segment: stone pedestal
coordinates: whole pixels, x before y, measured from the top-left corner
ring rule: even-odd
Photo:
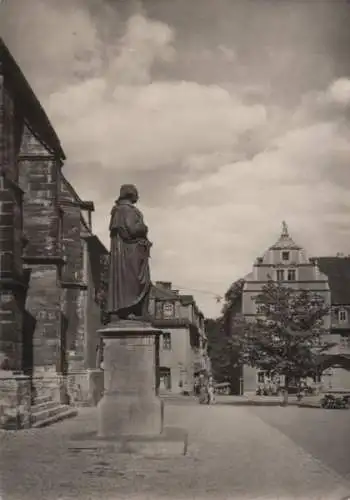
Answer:
[[[111,437],[159,435],[162,431],[161,412],[161,403],[156,393],[156,362],[155,341],[161,331],[153,327],[149,324],[135,321],[118,321],[109,324],[98,332],[102,339],[103,345],[104,393],[98,405],[98,437],[102,438]]]

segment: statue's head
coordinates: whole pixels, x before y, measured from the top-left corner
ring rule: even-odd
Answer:
[[[126,184],[121,186],[120,193],[118,201],[123,200],[128,200],[133,203],[135,203],[138,201],[139,197],[137,189],[134,185],[130,184]]]

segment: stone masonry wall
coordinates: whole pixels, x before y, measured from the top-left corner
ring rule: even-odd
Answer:
[[[0,337],[0,351],[1,363],[8,369],[20,370],[22,362],[22,332],[23,312],[22,307],[23,295],[21,250],[22,246],[22,193],[17,184],[18,177],[17,154],[23,127],[23,118],[18,112],[13,96],[2,73],[2,67],[0,61],[0,281],[1,285],[0,298],[0,320],[1,324]]]
[[[57,265],[41,264],[33,266],[29,286],[26,305],[27,310],[36,320],[36,326],[33,341],[33,358],[34,367],[55,367],[59,368],[61,343],[61,291],[57,283]]]
[[[100,283],[102,271],[102,255],[106,255],[103,252],[102,246],[96,245],[96,239],[95,244],[92,242],[88,242],[88,259],[87,266],[88,280],[87,303],[88,318],[87,325],[87,334],[86,357],[87,368],[98,368],[96,364],[97,350],[97,346],[99,343],[97,332],[102,326],[101,317],[101,307],[98,293],[100,289]]]
[[[6,376],[6,372],[0,370],[0,429],[15,430],[25,428],[29,428],[31,424],[31,385],[29,377],[23,376]]]
[[[60,187],[60,206],[62,210],[62,233],[63,249],[66,261],[62,271],[62,286],[64,290],[64,295],[62,307],[68,320],[67,341],[67,355],[68,391],[71,403],[76,404],[96,404],[100,396],[101,376],[100,370],[96,370],[96,355],[97,331],[101,324],[100,320],[101,314],[97,296],[98,284],[100,276],[99,255],[104,249],[101,243],[95,243],[99,240],[92,233],[89,218],[83,209],[83,202],[68,181],[62,175]]]
[[[56,257],[60,255],[60,242],[59,238],[60,228],[60,214],[58,203],[59,164],[57,160],[39,141],[27,127],[24,132],[19,159],[19,179],[21,188],[25,191],[23,202],[23,221],[24,231],[29,240],[25,250],[24,256],[29,257]]]
[[[80,235],[81,231],[81,209],[77,197],[64,177],[61,177],[59,200],[62,213],[62,246],[64,255],[66,260],[62,270],[62,286],[64,290],[63,309],[68,320],[67,331],[67,346],[70,356],[74,356],[74,364],[82,368],[84,367],[84,350],[83,345],[84,341],[85,321],[85,308],[83,303],[83,311],[80,306],[85,293],[86,286],[84,274],[84,259],[83,242]]]
[[[60,234],[61,230],[61,214],[58,203],[59,161],[39,140],[27,126],[24,133],[19,156],[19,178],[20,184],[25,193],[23,200],[23,221],[24,231],[28,241],[24,254],[26,265],[32,269],[26,304],[26,308],[36,321],[36,325],[33,342],[33,359],[34,367],[53,367],[60,369],[62,365],[62,342],[61,289],[59,281],[61,250]]]

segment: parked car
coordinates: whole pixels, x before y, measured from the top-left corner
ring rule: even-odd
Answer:
[[[321,407],[327,409],[345,409],[349,408],[349,400],[350,396],[349,395],[341,396],[337,396],[333,394],[325,394],[325,395],[321,400]]]

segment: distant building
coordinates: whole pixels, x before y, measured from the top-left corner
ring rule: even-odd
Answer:
[[[164,331],[160,339],[159,366],[159,386],[161,392],[165,391],[176,393],[193,392],[195,376],[202,371],[210,371],[210,364],[207,352],[207,342],[204,325],[204,316],[198,308],[193,297],[189,295],[183,295],[172,289],[172,283],[157,281],[152,288],[150,304],[150,314],[154,325]]]
[[[333,347],[329,349],[325,355],[323,379],[323,383],[326,388],[350,390],[350,257],[339,256],[333,257],[317,257],[312,259],[317,265],[321,272],[327,276],[331,293],[331,328],[329,340],[335,343]]]
[[[242,313],[248,320],[253,319],[259,314],[258,305],[254,302],[253,298],[260,293],[263,287],[271,279],[285,284],[289,287],[297,290],[304,289],[314,292],[323,297],[326,304],[331,305],[331,291],[326,274],[320,270],[315,260],[307,258],[304,250],[300,245],[296,244],[289,234],[287,225],[283,222],[282,232],[278,239],[261,257],[257,258],[254,264],[252,272],[245,277],[242,299]],[[256,391],[257,383],[264,380],[264,373],[260,373],[254,368],[244,366],[243,373],[244,391]],[[325,327],[330,329],[330,316],[325,319]]]

